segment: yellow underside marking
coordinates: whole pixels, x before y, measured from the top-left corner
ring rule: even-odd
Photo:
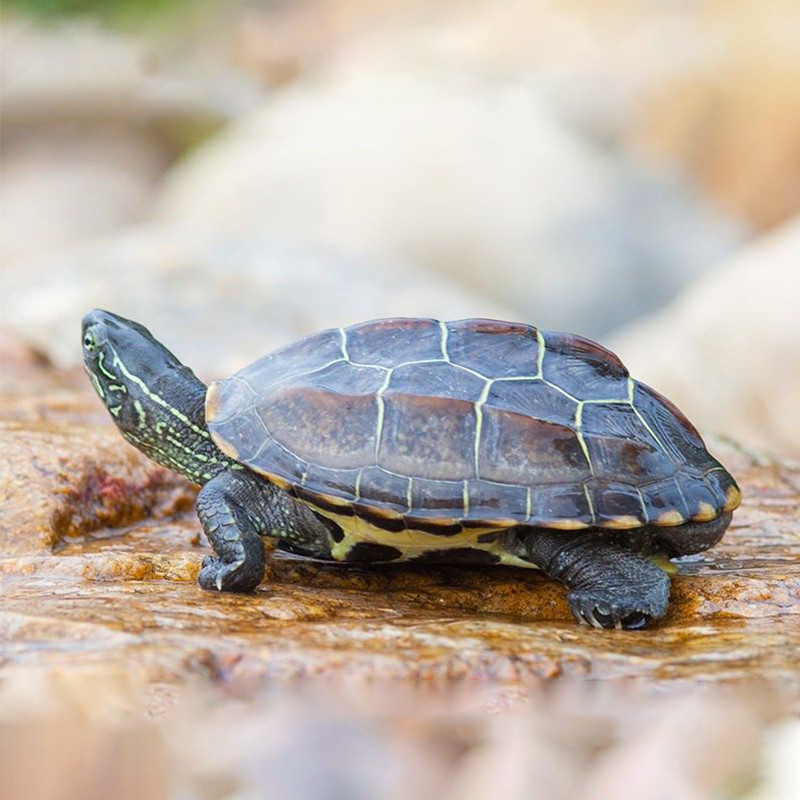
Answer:
[[[732,511],[739,507],[741,500],[741,495],[739,490],[736,487],[732,486],[726,491],[726,503],[724,507],[724,512]]]
[[[692,516],[692,521],[710,521],[714,519],[718,516],[718,512],[716,510],[711,504],[704,502],[700,502],[698,512]]]
[[[684,517],[678,510],[671,510],[663,513],[657,518],[650,523],[657,526],[673,526],[682,524],[686,521]]]
[[[576,519],[560,519],[556,520],[548,521],[545,523],[538,523],[537,526],[549,529],[562,530],[574,530],[583,529],[590,526],[588,524]]]
[[[621,530],[642,527],[643,523],[638,519],[629,515],[624,515],[601,523],[601,527],[610,529]]]
[[[482,534],[498,531],[494,528],[467,529],[461,534],[450,536],[443,536],[412,529],[397,531],[385,531],[358,517],[339,515],[307,503],[317,513],[322,515],[338,524],[344,533],[343,540],[335,544],[331,552],[332,557],[343,562],[354,545],[361,542],[379,544],[395,548],[401,552],[401,556],[396,560],[409,560],[433,550],[442,551],[467,547],[496,555],[500,559],[498,563],[527,568],[538,568],[532,564],[505,551],[499,542],[477,542],[478,537]]]

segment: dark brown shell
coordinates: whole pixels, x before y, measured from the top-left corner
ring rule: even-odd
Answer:
[[[739,492],[731,476],[707,451],[697,431],[674,405],[630,376],[615,354],[577,335],[541,331],[527,325],[486,320],[465,320],[445,323],[424,319],[387,319],[318,333],[269,355],[209,388],[206,412],[210,434],[224,452],[302,499],[324,508],[428,530],[464,525],[494,527],[523,524],[566,529],[587,527],[632,528],[647,524],[674,525],[689,520],[709,520],[738,505]]]

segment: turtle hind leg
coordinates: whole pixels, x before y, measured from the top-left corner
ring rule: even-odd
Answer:
[[[617,544],[597,532],[569,533],[537,529],[525,531],[522,537],[528,557],[549,576],[562,582],[569,590],[568,600],[573,614],[578,621],[599,628],[638,629],[663,616],[667,610],[670,588],[669,577],[645,557]]]

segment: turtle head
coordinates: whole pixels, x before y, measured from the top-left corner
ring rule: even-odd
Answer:
[[[113,408],[121,401],[132,405],[134,401],[145,402],[148,390],[155,391],[169,381],[170,374],[176,370],[186,369],[173,354],[154,338],[144,326],[104,310],[94,309],[85,315],[82,321],[82,344],[84,364],[96,391],[109,409]]]
[[[82,322],[82,345],[84,365],[95,389],[125,438],[152,459],[200,483],[208,479],[208,461],[218,453],[207,432],[204,413],[206,386],[142,325],[104,310],[95,309],[85,315]]]

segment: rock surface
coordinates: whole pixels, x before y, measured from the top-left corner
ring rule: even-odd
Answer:
[[[349,568],[273,554],[264,584],[250,597],[202,593],[193,582],[207,548],[191,509],[193,492],[186,483],[148,462],[120,439],[115,430],[63,412],[57,421],[6,420],[2,426],[4,459],[0,479],[0,588],[2,592],[0,662],[6,675],[47,669],[82,670],[101,665],[139,674],[152,685],[172,686],[194,675],[237,684],[312,675],[407,678],[430,681],[474,676],[500,682],[534,677],[645,678],[657,685],[758,680],[781,685],[796,705],[800,702],[800,550],[797,540],[800,470],[775,463],[759,464],[737,450],[715,448],[742,485],[745,502],[723,542],[715,550],[679,562],[669,618],[648,633],[600,632],[575,625],[560,586],[535,572],[505,568],[486,569],[397,567]]]
[[[796,423],[800,401],[800,239],[800,218],[755,242],[692,286],[661,314],[618,332],[611,344],[635,376],[648,383],[677,403],[695,424],[727,435],[756,448],[762,448],[800,460],[800,426]]]
[[[2,303],[3,319],[64,367],[81,363],[79,320],[92,307],[105,308],[140,321],[203,378],[224,376],[283,344],[322,328],[388,316],[429,316],[452,319],[472,316],[510,318],[513,312],[451,282],[394,259],[381,261],[339,256],[329,251],[285,246],[268,237],[220,235],[178,228],[142,226],[6,270]]]
[[[295,241],[309,241],[380,259],[397,256],[448,277],[516,310],[516,316],[556,329],[576,328],[595,336],[658,305],[737,242],[734,226],[704,206],[685,185],[664,179],[576,134],[556,118],[538,92],[526,82],[411,58],[400,52],[366,48],[317,80],[301,81],[274,95],[262,110],[232,126],[177,165],[166,178],[156,217],[198,228],[262,233]]]

